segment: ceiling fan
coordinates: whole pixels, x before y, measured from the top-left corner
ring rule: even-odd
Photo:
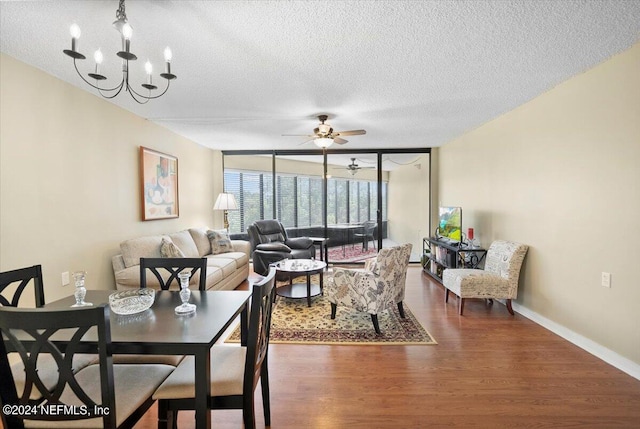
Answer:
[[[351,158],[351,164],[349,164],[345,167],[337,167],[334,169],[346,169],[351,175],[355,175],[359,170],[364,169],[373,169],[377,168],[372,166],[368,167],[361,167],[357,164],[355,163],[356,159],[357,158]]]
[[[318,147],[325,148],[329,147],[332,143],[343,144],[349,142],[341,137],[345,136],[362,135],[366,134],[366,130],[335,131],[329,124],[324,123],[328,119],[328,115],[319,115],[318,118],[320,122],[317,128],[314,129],[312,135],[287,134],[283,134],[283,136],[301,136],[309,138],[300,144],[303,144],[313,140]]]

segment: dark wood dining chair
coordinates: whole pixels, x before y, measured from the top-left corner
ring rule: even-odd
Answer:
[[[198,279],[198,288],[201,292],[206,290],[207,258],[140,258],[140,287],[144,288],[150,285],[147,281],[147,269],[151,272],[158,281],[160,289],[164,290],[168,290],[174,281],[178,291],[180,288],[180,280],[177,275],[184,270],[191,270],[190,282],[195,275]]]
[[[42,272],[41,265],[34,265],[34,266],[12,270],[0,273],[0,306],[6,306],[17,307],[24,291],[25,291],[30,283],[32,283],[35,295],[35,307],[42,307],[44,304],[44,293]]]
[[[0,306],[7,307],[24,307],[24,301],[23,296],[29,288],[33,288],[35,300],[34,302],[36,307],[42,307],[45,303],[42,271],[41,264],[13,270],[0,273]],[[45,353],[41,353],[40,358],[37,362],[37,369],[44,384],[49,388],[53,388],[57,374],[57,370],[53,358],[49,355]],[[21,361],[14,359],[11,367],[16,385],[21,389],[24,387],[26,380],[26,373]],[[94,355],[85,354],[76,356],[74,360],[74,370],[79,370],[95,362],[96,358]],[[38,397],[38,391],[32,391],[32,400]]]
[[[270,400],[267,362],[272,308],[274,298],[276,269],[271,267],[267,276],[252,286],[252,290],[247,346],[227,345],[216,345],[211,348],[211,395],[208,406],[212,409],[243,409],[244,428],[255,428],[254,392],[259,380],[261,384],[265,425],[270,427]],[[177,427],[177,415],[179,410],[194,409],[195,395],[195,359],[191,356],[187,356],[154,394],[154,399],[158,400],[158,428]]]
[[[109,307],[102,305],[95,307],[63,310],[31,309],[8,307],[0,307],[0,399],[2,421],[5,428],[22,428],[38,421],[50,428],[70,426],[70,420],[75,427],[82,420],[81,426],[103,428],[132,427],[154,402],[152,395],[154,391],[174,368],[168,365],[116,365],[112,364]],[[46,387],[37,368],[38,357],[43,353],[52,356],[57,372],[53,389]],[[14,380],[8,357],[9,352],[17,352],[26,370],[26,382],[23,389],[18,389]],[[84,368],[76,372],[72,363],[74,356],[83,352],[97,353],[98,363]],[[82,337],[90,330],[97,330],[97,344],[92,345],[82,342]]]

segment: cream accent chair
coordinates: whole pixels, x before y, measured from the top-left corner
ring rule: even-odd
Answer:
[[[358,311],[370,313],[376,334],[381,334],[377,315],[395,304],[398,308],[401,317],[405,318],[403,306],[406,276],[412,245],[408,243],[399,246],[381,249],[376,257],[367,261],[364,269],[352,269],[334,268],[334,274],[326,280],[324,287],[324,294],[331,303],[331,318],[335,320],[337,305],[353,308]]]
[[[463,315],[464,303],[465,298],[484,298],[489,300],[498,299],[505,299],[507,308],[510,314],[514,314],[510,300],[517,298],[518,283],[521,267],[528,249],[526,245],[514,242],[498,240],[493,242],[488,250],[484,270],[463,268],[459,269],[445,269],[443,273],[443,282],[445,289],[445,303],[448,302],[449,290],[459,297],[459,314]]]

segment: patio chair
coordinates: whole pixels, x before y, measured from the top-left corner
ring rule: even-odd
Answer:
[[[366,264],[364,269],[354,269],[334,268],[334,274],[325,281],[324,293],[331,304],[331,318],[335,319],[338,305],[351,308],[370,314],[376,333],[381,334],[377,315],[396,304],[401,317],[405,317],[403,305],[406,277],[412,245],[408,243],[398,246],[381,249],[375,258],[370,259]]]
[[[362,239],[362,251],[368,251],[368,245],[369,241],[372,241],[376,250],[377,248],[376,239],[375,241],[374,232],[377,225],[375,221],[370,220],[363,223],[362,232],[357,233],[353,234],[356,239]]]
[[[267,361],[272,307],[275,295],[275,279],[276,269],[271,267],[267,276],[253,286],[252,291],[247,346],[227,345],[216,345],[211,348],[211,379],[209,407],[213,409],[243,409],[244,428],[255,428],[254,391],[260,379],[261,384],[265,425],[270,427],[270,405]],[[194,373],[195,359],[188,355],[156,391],[153,397],[158,400],[158,427],[176,427],[178,410],[194,409],[195,385]]]
[[[103,306],[63,310],[31,309],[0,307],[0,387],[0,401],[3,426],[11,429],[37,425],[50,428],[76,426],[102,428],[131,427],[153,404],[152,393],[174,368],[167,365],[113,365],[111,358],[111,341],[108,306]],[[97,348],[89,350],[98,353],[98,363],[75,372],[72,363],[76,355],[90,346],[80,340],[91,328],[97,331]],[[38,362],[43,353],[52,356],[57,372],[52,389],[47,385],[38,369]],[[8,358],[8,352],[17,352],[26,371],[25,386],[18,386],[15,382]],[[54,406],[56,413],[9,413],[9,405],[21,406],[25,409],[40,411]]]

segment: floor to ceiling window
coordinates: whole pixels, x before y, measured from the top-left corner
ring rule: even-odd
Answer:
[[[409,234],[399,225],[412,225],[411,219],[416,219],[415,214],[404,214],[396,208],[387,207],[391,201],[408,206],[416,202],[416,198],[429,201],[428,180],[424,191],[413,195],[407,194],[408,189],[395,188],[399,198],[409,198],[408,204],[391,195],[393,171],[384,170],[378,175],[378,156],[375,151],[352,154],[290,152],[285,150],[281,154],[238,151],[224,154],[224,190],[235,195],[240,209],[228,212],[230,234],[244,236],[249,225],[258,219],[278,219],[285,227],[291,236],[330,236],[332,262],[360,261],[381,246],[393,245],[396,241],[389,235],[392,230],[398,232],[400,240],[404,242],[409,235],[416,236],[429,229],[429,225],[420,225],[419,230]],[[367,254],[362,240],[363,224],[368,221],[376,224],[375,235],[367,244]],[[381,158],[396,167],[404,165],[389,158]],[[429,214],[425,213],[419,223],[428,222]],[[325,167],[327,172],[326,183],[326,197],[324,191],[325,181],[324,177]],[[394,219],[388,219],[388,213],[394,213]]]

